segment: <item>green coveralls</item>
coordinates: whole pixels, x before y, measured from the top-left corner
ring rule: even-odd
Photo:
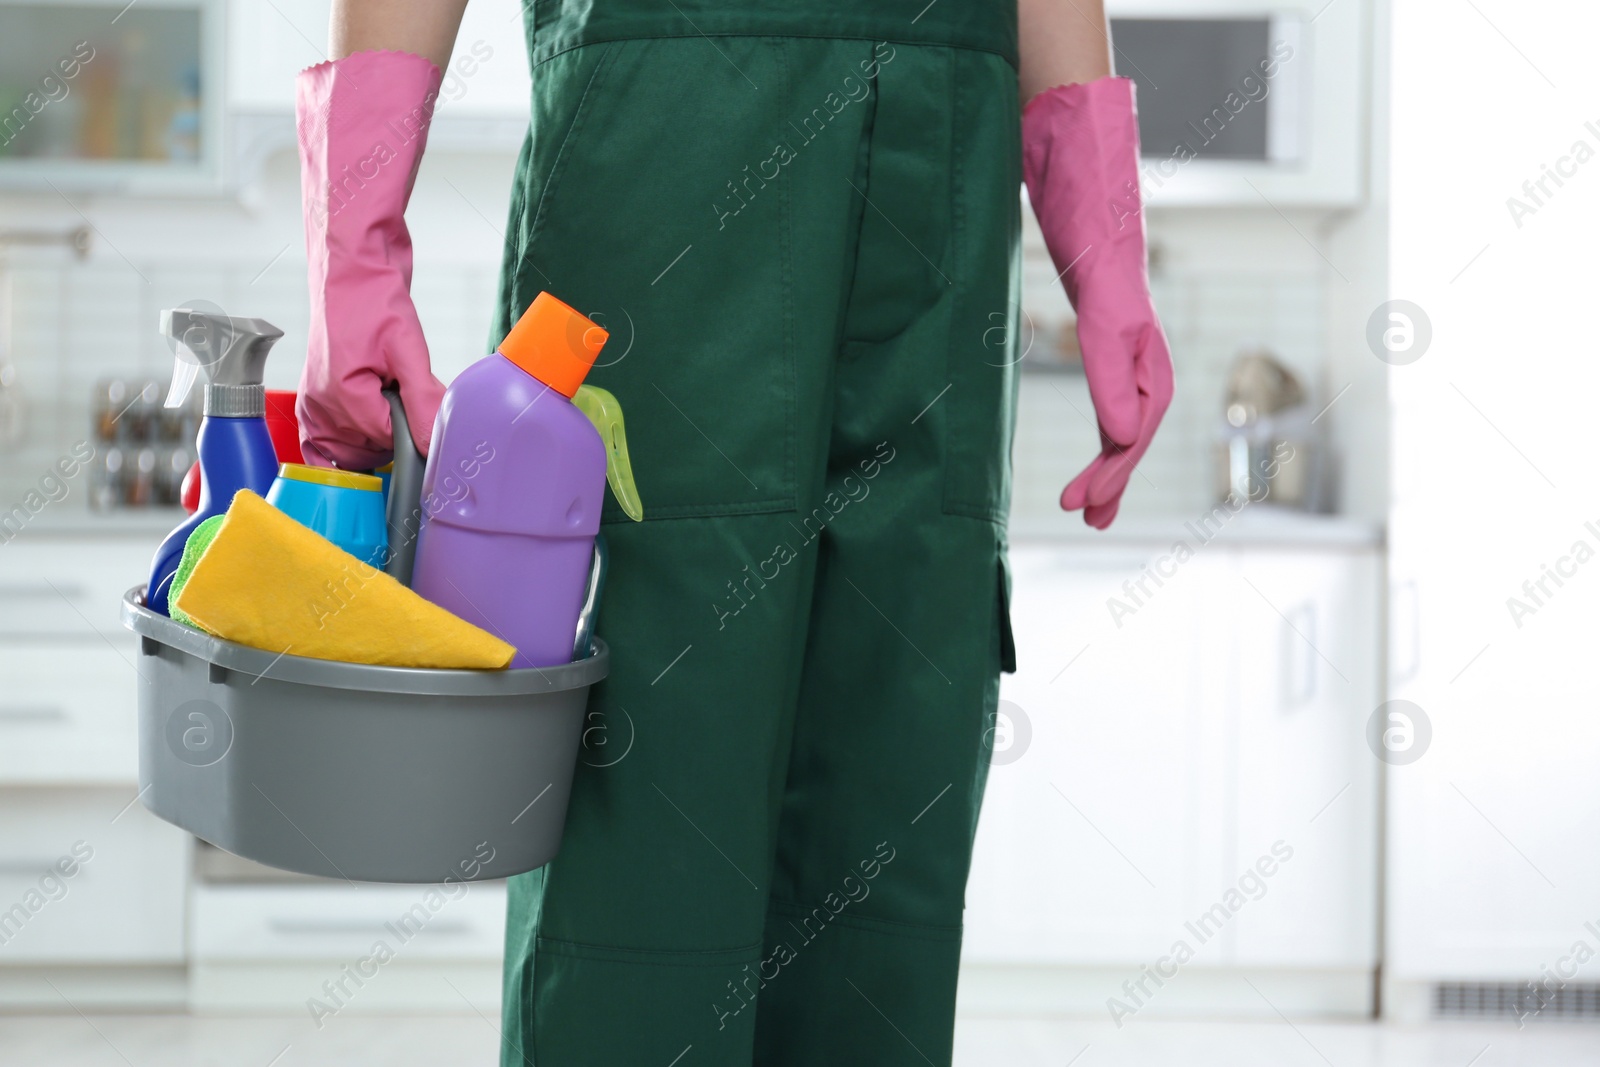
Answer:
[[[534,0],[526,5],[533,69],[532,125],[518,167],[495,339],[542,289],[601,320],[612,336],[589,380],[620,398],[647,520],[635,525],[608,503],[611,568],[598,625],[613,655],[611,677],[594,691],[561,854],[544,869],[511,880],[504,983],[503,1064],[545,1067],[949,1064],[965,884],[992,740],[999,672],[1012,668],[1004,554],[1014,402],[1020,164],[1014,0]]]

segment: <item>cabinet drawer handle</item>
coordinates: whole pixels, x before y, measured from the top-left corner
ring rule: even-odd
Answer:
[[[1394,584],[1390,594],[1390,616],[1391,648],[1390,685],[1397,688],[1414,680],[1421,672],[1421,612],[1419,583],[1414,579],[1404,579]]]
[[[86,588],[80,584],[69,583],[55,584],[48,582],[12,583],[0,585],[0,599],[41,599],[61,597],[69,600],[82,599],[87,593]]]
[[[1315,603],[1305,602],[1291,609],[1285,616],[1285,628],[1282,632],[1281,665],[1280,669],[1283,689],[1281,696],[1285,706],[1290,708],[1304,706],[1315,698],[1318,689],[1317,610]]]
[[[14,724],[66,721],[68,715],[62,706],[36,706],[15,705],[11,706],[0,706],[0,724]]]
[[[369,921],[309,920],[293,919],[270,919],[267,925],[272,932],[281,934],[321,936],[343,934],[380,935],[389,932],[386,924]],[[459,921],[429,922],[422,928],[427,932],[453,936],[459,936],[472,932],[472,925]]]
[[[50,857],[31,859],[0,859],[0,876],[37,878],[54,869],[62,857]],[[85,872],[81,866],[78,872],[80,876]]]

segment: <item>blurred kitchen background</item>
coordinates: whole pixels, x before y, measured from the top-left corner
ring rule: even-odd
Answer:
[[[1506,224],[1502,201],[1583,126],[1553,102],[1523,151],[1480,151],[1476,171],[1432,168],[1450,153],[1450,87],[1478,60],[1523,86],[1559,57],[1517,55],[1537,27],[1504,2],[1449,16],[1472,26],[1440,29],[1439,5],[1378,0],[1112,0],[1122,72],[1140,81],[1153,289],[1178,368],[1178,396],[1109,533],[1056,509],[1058,491],[1099,449],[1093,414],[1055,271],[1027,217],[1012,542],[1018,674],[1008,678],[970,891],[958,1063],[1454,1063],[1535,1041],[1553,1064],[1565,1047],[1600,1047],[1578,1021],[1600,1019],[1600,982],[1573,945],[1600,946],[1600,810],[1593,790],[1595,685],[1574,673],[1583,641],[1519,644],[1502,602],[1585,529],[1577,519],[1532,531],[1486,511],[1554,517],[1523,496],[1582,483],[1582,455],[1543,434],[1584,420],[1497,374],[1501,356],[1562,349],[1559,314],[1545,314],[1522,341],[1474,318],[1520,270],[1499,247],[1548,265],[1551,253]],[[115,602],[145,569],[191,457],[194,411],[160,409],[173,355],[156,331],[159,310],[199,300],[282,327],[267,386],[296,387],[308,319],[292,109],[295,73],[324,58],[327,0],[0,0],[0,779],[0,1012],[0,1062],[53,1062],[67,1033],[88,1062],[276,1062],[412,1062],[436,1041],[449,1062],[489,1062],[496,1044],[503,887],[478,885],[318,1029],[307,1006],[419,892],[285,877],[200,845],[138,805],[131,636],[116,623]],[[408,214],[417,252],[413,294],[444,380],[486,351],[513,166],[526,121],[528,78],[515,0],[472,0]],[[62,895],[12,930],[3,912],[79,841],[94,851]],[[1390,68],[1402,40],[1427,47],[1450,79]],[[1551,237],[1595,214],[1572,193],[1540,220]],[[1518,124],[1509,104],[1473,99],[1498,137]],[[138,1029],[139,1013],[196,1015],[192,1030]],[[1391,195],[1407,204],[1428,225],[1391,226]],[[1435,308],[1387,306],[1392,291]],[[1581,620],[1578,591],[1558,606]]]

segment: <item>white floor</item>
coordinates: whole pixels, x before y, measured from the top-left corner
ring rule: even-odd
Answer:
[[[1036,1021],[964,1018],[958,1025],[956,1067],[1358,1067],[1571,1067],[1600,1064],[1600,1026],[1541,1022],[1518,1031],[1513,1024],[1453,1023],[1414,1027],[1325,1023],[1231,1023],[1131,1021],[1119,1031],[1105,1021]],[[494,1067],[498,1040],[494,1021],[475,1015],[435,1017],[338,1017],[318,1032],[303,1018],[197,1018],[185,1016],[0,1016],[0,1064],[11,1067],[343,1067],[371,1064],[383,1067]],[[692,1048],[678,1067],[694,1067]]]

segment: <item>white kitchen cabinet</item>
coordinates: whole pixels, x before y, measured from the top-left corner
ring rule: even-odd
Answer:
[[[59,638],[99,646],[133,644],[132,634],[121,626],[117,613],[121,595],[129,588],[144,581],[157,538],[146,540],[130,538],[60,538],[30,533],[4,545],[0,555],[0,642],[23,637],[30,642]]]
[[[200,885],[196,890],[191,922],[192,952],[196,960],[347,960],[372,954],[374,944],[381,941],[397,956],[439,959],[497,960],[502,952],[506,895],[503,883],[457,883],[445,886],[356,884],[329,881],[325,884],[278,884]]]
[[[137,723],[136,674],[133,649],[80,643],[0,644],[0,779],[0,785],[92,783],[133,783],[137,778]]]
[[[306,1012],[318,1020],[339,1012],[447,1011],[475,1010],[491,1017],[498,1013],[506,894],[504,883],[460,883],[450,886],[352,884],[320,880],[312,884],[200,884],[195,887],[190,914],[190,1008],[201,1013]]]
[[[181,963],[184,959],[184,922],[190,837],[149,814],[135,801],[132,787],[114,790],[0,789],[0,964]]]
[[[1076,551],[1044,546],[1014,548],[1012,616],[1020,670],[1001,685],[1009,721],[1000,723],[1009,747],[991,768],[968,895],[967,957],[974,960],[1115,963],[1152,958],[1166,951],[1221,870],[1226,839],[1221,795],[1212,780],[1223,741],[1201,703],[1216,662],[1207,630],[1197,626],[1201,574],[1184,573],[1118,626],[1107,611],[1108,598],[1124,598],[1121,583],[1138,572],[1147,557],[1139,551]]]
[[[1185,941],[1195,950],[1195,967],[1262,971],[1331,969],[1368,977],[1376,964],[1377,774],[1363,734],[1377,696],[1379,556],[1372,547],[1298,549],[1212,543],[1178,563],[1166,542],[1116,548],[1026,542],[1013,547],[1013,618],[1020,670],[1002,682],[1002,695],[1027,723],[1003,722],[982,816],[968,898],[965,959],[976,964],[1023,963],[1128,972],[1097,991],[1101,1002],[1120,982]],[[1245,887],[1246,902],[1206,938],[1197,937],[1193,926],[1281,841],[1294,855]],[[1123,605],[1119,625],[1109,604]]]
[[[171,1005],[181,999],[190,836],[150,815],[137,801],[135,640],[118,622],[120,596],[143,577],[157,533],[145,531],[123,536],[75,527],[30,526],[0,549],[0,944],[0,1001],[59,1010],[63,994],[75,1003],[117,1007]]]
[[[1229,606],[1237,696],[1223,712],[1230,717],[1233,862],[1230,872],[1235,881],[1282,842],[1293,856],[1280,864],[1268,859],[1259,897],[1242,908],[1226,928],[1232,964],[1298,968],[1371,968],[1376,964],[1378,762],[1366,744],[1365,729],[1378,695],[1380,562],[1374,553],[1335,554],[1255,549],[1231,551]]]
[[[137,780],[135,641],[117,619],[121,594],[141,580],[149,563],[152,538],[57,536],[32,530],[0,549],[0,686],[0,786],[132,783]]]

